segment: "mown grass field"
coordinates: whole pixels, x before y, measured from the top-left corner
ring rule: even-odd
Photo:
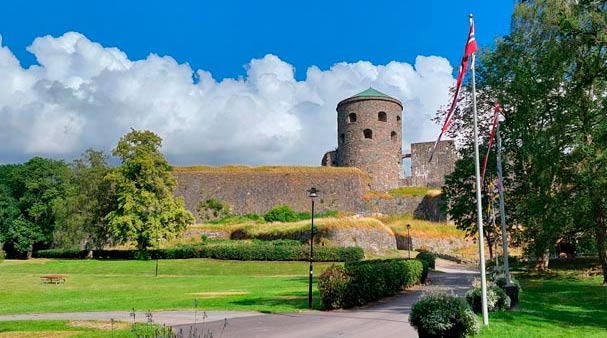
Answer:
[[[117,322],[113,323],[98,321],[9,321],[7,322],[0,322],[0,338],[20,338],[24,337],[31,338],[113,338],[131,338],[136,336],[131,324]],[[135,329],[141,334],[153,332],[154,328],[145,324],[138,323]]]
[[[584,277],[583,270],[587,264],[582,260],[577,264],[568,262],[563,266],[556,261],[550,273],[543,274],[517,275],[522,284],[523,292],[520,296],[521,300],[520,307],[515,311],[495,313],[490,313],[490,324],[481,331],[480,337],[509,337],[514,338],[553,337],[562,338],[577,337],[592,338],[607,337],[607,287],[600,284],[602,277]]]
[[[155,277],[155,261],[50,260],[46,259],[35,259],[28,261],[7,260],[0,265],[0,279],[2,283],[0,290],[0,314],[11,314],[45,312],[65,312],[119,310],[160,310],[193,309],[193,300],[198,299],[200,308],[207,310],[233,310],[275,312],[294,312],[307,308],[308,276],[308,262],[258,262],[224,261],[207,259],[159,260],[159,276]],[[68,276],[66,283],[57,285],[42,283],[39,277],[46,274],[64,274]],[[317,262],[315,266],[315,277],[330,264]],[[315,307],[319,307],[318,289],[314,286],[315,298]]]

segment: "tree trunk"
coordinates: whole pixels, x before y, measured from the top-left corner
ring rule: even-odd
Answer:
[[[30,245],[27,251],[26,255],[26,259],[28,260],[32,258],[33,252],[33,245]]]
[[[487,242],[490,259],[491,261],[493,258],[493,245],[491,237],[491,233],[484,231]]]
[[[602,284],[607,286],[607,253],[605,245],[605,232],[603,229],[604,227],[598,224],[595,229],[596,233],[595,234],[599,259],[601,265],[603,276],[603,280]]]
[[[535,269],[539,271],[545,271],[548,269],[549,263],[550,253],[548,249],[544,249],[546,250],[536,251],[536,262]]]

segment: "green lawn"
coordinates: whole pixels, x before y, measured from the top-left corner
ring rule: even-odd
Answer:
[[[118,310],[160,310],[193,309],[194,299],[198,299],[200,309],[233,310],[275,312],[293,312],[307,308],[308,262],[258,262],[226,261],[206,259],[159,260],[159,276],[155,277],[155,261],[48,260],[43,258],[27,261],[8,260],[0,265],[0,278],[2,285],[0,292],[0,314]],[[40,283],[39,277],[45,274],[68,274],[67,283],[58,285]],[[316,276],[331,263],[317,263],[314,268]],[[315,285],[315,307],[319,307],[319,295]]]
[[[523,290],[519,309],[511,312],[491,313],[489,326],[482,329],[480,337],[508,337],[512,338],[521,337],[582,337],[586,338],[599,337],[607,337],[607,287],[599,285],[603,278],[595,277],[581,277],[580,271],[562,270],[557,268],[550,274],[525,276],[520,278]]]

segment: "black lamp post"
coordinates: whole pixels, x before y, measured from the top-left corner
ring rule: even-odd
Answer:
[[[316,188],[313,187],[308,190],[308,196],[311,200],[311,227],[310,250],[310,255],[309,260],[310,264],[309,267],[309,287],[308,304],[308,308],[312,309],[312,293],[313,271],[313,252],[314,230],[314,210],[315,198],[318,197],[318,192]]]
[[[408,237],[407,235],[408,241],[408,257],[410,260],[411,256],[412,243],[411,239],[410,234],[410,229],[411,225],[409,224],[406,225],[407,229]]]

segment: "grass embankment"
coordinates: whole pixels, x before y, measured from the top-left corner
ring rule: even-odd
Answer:
[[[0,265],[0,278],[2,285],[0,292],[0,314],[125,310],[159,310],[192,309],[194,299],[199,299],[199,309],[210,310],[232,310],[278,312],[292,312],[307,308],[308,268],[307,262],[258,262],[224,261],[206,259],[164,260],[159,261],[159,277],[154,277],[156,261],[117,261],[36,259],[28,261],[7,260]],[[66,283],[57,285],[41,283],[39,277],[45,274],[68,274]],[[331,263],[316,263],[314,276],[318,275]],[[315,287],[315,307],[319,308],[317,287]]]
[[[172,167],[172,172],[214,172],[231,173],[260,172],[287,173],[337,173],[341,172],[346,173],[354,173],[367,176],[359,168],[349,167],[304,166],[262,166],[254,167],[242,165],[230,165],[215,167],[213,166],[199,165],[197,166],[176,166]]]
[[[515,311],[495,313],[490,313],[490,325],[482,329],[480,337],[539,337],[583,337],[588,338],[597,337],[607,337],[607,287],[601,285],[602,277],[585,277],[583,271],[586,267],[587,259],[578,259],[572,262],[562,261],[551,261],[551,272],[543,274],[518,274],[517,277],[522,285],[523,291],[520,295],[521,302],[519,308]],[[594,258],[594,264],[599,265]]]
[[[233,237],[255,239],[253,238],[268,239],[272,238],[281,239],[287,239],[296,238],[301,235],[309,233],[310,229],[310,221],[306,220],[297,222],[287,223],[276,222],[270,223],[261,223],[251,220],[235,224],[214,224],[210,223],[191,226],[189,229],[200,229],[222,231]],[[316,219],[314,223],[317,232],[321,233],[336,228],[345,228],[360,227],[373,228],[392,233],[390,228],[386,227],[382,222],[374,218],[356,217],[347,217],[339,218],[329,217]]]

